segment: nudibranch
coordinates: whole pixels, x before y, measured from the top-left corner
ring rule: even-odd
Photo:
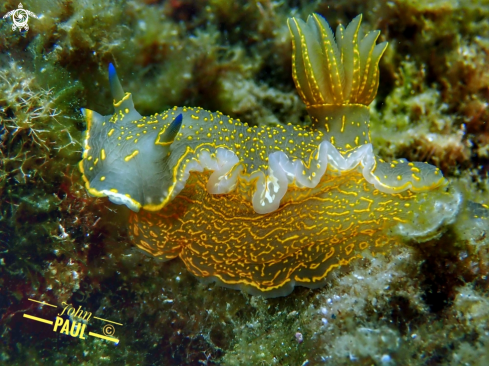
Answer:
[[[298,285],[314,288],[324,285],[331,270],[362,257],[362,252],[384,253],[407,237],[422,241],[434,236],[442,224],[453,219],[460,197],[448,192],[446,180],[438,168],[427,164],[400,159],[386,163],[374,155],[369,133],[369,105],[376,95],[379,79],[378,63],[388,44],[376,44],[380,32],[374,31],[359,39],[361,16],[357,16],[346,28],[339,24],[335,36],[327,23],[319,14],[312,14],[306,22],[293,18],[288,21],[293,43],[293,80],[312,120],[312,128],[306,129],[289,123],[275,127],[253,127],[217,112],[210,112],[200,108],[176,107],[150,117],[143,117],[135,110],[131,94],[124,93],[114,67],[109,65],[109,78],[115,114],[104,116],[87,109],[82,110],[87,123],[83,159],[79,164],[88,192],[93,196],[109,198],[113,203],[126,205],[130,209],[129,230],[136,246],[145,252],[164,260],[180,257],[190,272],[203,280],[215,280],[221,285],[269,297],[287,295]]]

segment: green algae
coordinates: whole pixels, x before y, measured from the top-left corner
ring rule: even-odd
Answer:
[[[320,12],[334,25],[336,21],[347,22],[361,11],[365,17],[365,30],[379,29],[390,45],[382,64],[379,95],[372,110],[372,135],[375,147],[383,158],[403,157],[430,162],[440,167],[467,200],[489,204],[489,132],[488,127],[489,72],[487,67],[489,44],[488,1],[292,2],[256,1],[146,1],[121,2],[25,1],[23,6],[43,17],[29,20],[30,30],[23,34],[11,31],[11,21],[0,22],[0,80],[0,277],[1,361],[6,364],[46,363],[117,364],[225,364],[229,365],[382,364],[455,364],[485,365],[489,356],[488,268],[489,250],[487,220],[473,215],[485,209],[466,203],[457,221],[439,237],[425,244],[409,243],[388,256],[368,257],[354,266],[335,274],[327,286],[318,290],[297,289],[287,298],[266,300],[219,287],[204,285],[188,274],[179,262],[159,263],[133,250],[125,230],[126,211],[103,200],[87,197],[76,166],[81,157],[81,137],[85,127],[78,109],[85,106],[109,114],[110,97],[106,77],[107,63],[113,62],[142,114],[155,113],[174,105],[191,105],[222,111],[255,125],[285,122],[308,124],[308,117],[293,88],[286,17]],[[88,308],[97,316],[119,321],[125,325],[116,331],[122,342],[116,347],[108,342],[91,338],[81,342],[29,323],[21,315],[52,316],[56,313],[27,301],[27,297],[60,305],[64,301]],[[0,6],[1,15],[19,5],[9,0]],[[301,333],[303,341],[299,344],[295,333]]]

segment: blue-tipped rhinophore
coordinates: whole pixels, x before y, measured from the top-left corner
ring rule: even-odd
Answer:
[[[176,116],[167,128],[164,133],[160,137],[158,141],[158,144],[165,145],[171,144],[174,140],[181,128],[183,119],[183,114],[180,113],[180,114]]]
[[[176,135],[179,131],[181,127],[183,119],[183,115],[182,114],[178,114],[180,115],[176,116],[174,120],[173,120],[168,128],[167,132],[169,137],[171,136],[173,140]]]
[[[114,65],[111,63],[109,65],[109,79],[112,96],[115,102],[118,102],[123,99],[124,95],[124,91],[123,90],[115,69]]]

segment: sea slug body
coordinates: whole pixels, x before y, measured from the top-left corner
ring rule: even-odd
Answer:
[[[113,203],[125,205],[132,210],[129,226],[136,245],[146,252],[165,260],[180,257],[190,271],[199,278],[218,281],[222,285],[266,296],[287,295],[297,285],[316,287],[323,286],[330,271],[360,257],[363,250],[375,253],[386,252],[404,237],[425,240],[435,235],[442,223],[453,220],[461,197],[447,191],[447,182],[438,168],[424,163],[411,163],[403,159],[385,163],[376,157],[370,142],[368,106],[375,97],[379,81],[378,64],[387,44],[375,44],[380,32],[371,32],[362,39],[358,39],[361,16],[357,16],[347,27],[337,26],[336,37],[322,16],[313,13],[306,22],[294,18],[288,19],[293,45],[293,79],[313,121],[311,130],[289,124],[276,127],[252,127],[219,113],[191,107],[176,107],[150,117],[143,117],[135,110],[131,94],[124,92],[113,66],[109,66],[109,79],[116,113],[106,116],[83,108],[87,124],[83,156],[80,167],[88,192],[94,196],[107,196]]]

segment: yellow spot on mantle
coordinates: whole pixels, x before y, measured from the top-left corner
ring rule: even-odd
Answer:
[[[127,155],[124,159],[125,162],[128,162],[129,161],[137,155],[139,154],[139,150],[137,150],[133,151],[130,155]]]

